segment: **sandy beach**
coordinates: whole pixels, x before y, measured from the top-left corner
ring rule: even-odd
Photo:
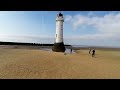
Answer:
[[[63,55],[65,54],[64,53],[60,53],[48,51],[33,49],[22,49],[4,48],[0,48],[0,79],[116,79],[114,78],[119,79],[120,77],[120,51],[114,51],[108,50],[110,51],[104,50],[96,50],[96,55],[94,58],[90,55],[88,54],[88,50],[77,50],[76,53]]]

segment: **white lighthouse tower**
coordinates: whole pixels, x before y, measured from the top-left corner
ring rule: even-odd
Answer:
[[[57,16],[56,21],[56,38],[55,36],[56,40],[56,43],[60,43],[63,42],[63,23],[64,21],[63,14],[59,13]]]
[[[55,38],[55,42],[53,46],[52,50],[58,52],[64,52],[65,50],[63,39],[63,26],[64,18],[62,13],[61,15],[61,11],[58,15],[57,13],[56,22],[56,31]]]

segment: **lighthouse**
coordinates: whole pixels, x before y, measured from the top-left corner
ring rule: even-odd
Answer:
[[[57,13],[56,22],[56,31],[55,38],[55,42],[52,48],[52,51],[59,52],[64,52],[65,50],[63,39],[63,26],[64,18],[62,13],[61,15],[61,11],[58,15]]]

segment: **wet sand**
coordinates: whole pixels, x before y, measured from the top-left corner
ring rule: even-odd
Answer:
[[[118,51],[96,50],[96,55],[94,58],[90,55],[88,54],[88,50],[77,50],[76,53],[63,55],[65,54],[63,53],[59,53],[48,51],[41,50],[35,49],[26,49],[4,48],[0,48],[0,79],[111,79],[120,78],[120,51]]]

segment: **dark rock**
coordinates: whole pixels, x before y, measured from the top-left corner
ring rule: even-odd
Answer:
[[[63,42],[61,43],[54,43],[53,48],[52,46],[52,51],[57,52],[65,52],[65,47]]]

